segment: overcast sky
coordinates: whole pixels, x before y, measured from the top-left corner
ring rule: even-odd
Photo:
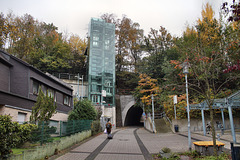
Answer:
[[[231,2],[232,0],[0,0],[0,12],[2,12],[6,15],[11,9],[15,15],[21,16],[27,13],[40,21],[43,21],[47,23],[52,23],[57,26],[59,32],[66,32],[76,34],[83,38],[85,37],[88,30],[88,25],[91,17],[99,18],[103,13],[112,13],[116,14],[118,18],[122,18],[124,14],[134,22],[138,22],[140,24],[140,28],[144,29],[145,36],[149,32],[150,28],[159,29],[161,25],[166,28],[172,35],[181,36],[187,24],[194,25],[197,19],[201,17],[201,12],[203,5],[209,2],[212,6],[215,12],[218,17],[220,5],[225,1]]]

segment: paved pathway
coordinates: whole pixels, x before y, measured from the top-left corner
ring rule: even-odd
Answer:
[[[166,147],[170,148],[172,152],[184,152],[188,150],[188,143],[187,132],[175,134],[171,133],[163,134],[154,134],[147,131],[143,128],[122,128],[113,131],[113,140],[106,139],[107,135],[106,134],[102,134],[86,142],[57,159],[58,160],[92,160],[147,160],[151,159],[151,155],[158,153],[162,148]],[[192,136],[192,142],[202,140],[212,140],[211,136],[204,136],[200,133],[192,133],[191,138]],[[227,146],[228,149],[231,146],[228,140],[223,141]]]

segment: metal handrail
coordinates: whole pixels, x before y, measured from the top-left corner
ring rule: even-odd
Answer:
[[[165,117],[168,122],[172,125],[172,122],[171,121],[167,116],[165,112],[161,112],[163,113],[157,114],[155,112],[155,119],[162,118],[164,118]]]

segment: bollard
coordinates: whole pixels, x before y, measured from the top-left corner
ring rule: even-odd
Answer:
[[[224,130],[225,129],[221,128],[221,134],[224,135]]]
[[[219,142],[220,140],[220,134],[217,134],[217,138]]]
[[[221,134],[224,135],[224,129],[222,124],[221,127]]]

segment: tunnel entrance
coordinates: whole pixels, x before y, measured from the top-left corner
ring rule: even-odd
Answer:
[[[143,111],[141,107],[136,107],[132,106],[128,111],[125,119],[125,123],[124,126],[143,126],[143,123],[139,120],[141,120],[141,118]]]

